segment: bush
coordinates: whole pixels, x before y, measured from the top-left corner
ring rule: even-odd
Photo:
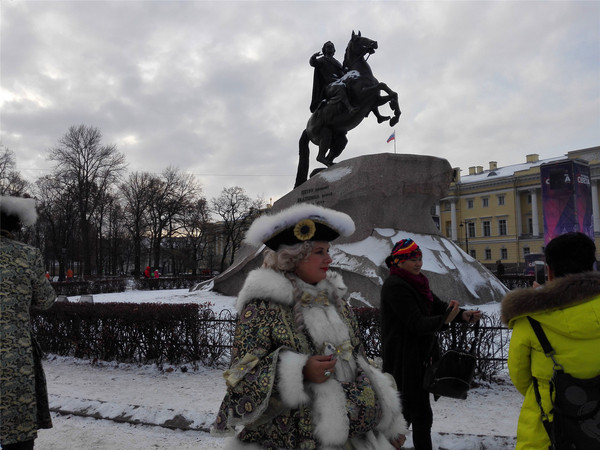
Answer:
[[[120,292],[124,292],[129,283],[131,288],[138,290],[171,289],[188,289],[203,281],[210,280],[212,276],[200,275],[194,276],[187,276],[152,278],[107,278],[78,281],[74,281],[52,282],[51,284],[57,295],[71,296]]]
[[[90,304],[82,303],[56,303],[50,310],[31,313],[34,332],[44,351],[66,356],[124,362],[169,364],[177,364],[199,361],[206,365],[216,365],[223,366],[228,364],[234,336],[236,316],[228,310],[223,310],[217,315],[210,308],[210,304],[181,304],[177,305],[152,303],[135,304],[119,303]],[[476,375],[481,379],[491,380],[505,365],[510,331],[501,325],[499,315],[485,316],[481,319],[479,336],[475,351],[477,358]],[[366,307],[353,308],[367,357],[374,360],[381,356],[380,322],[379,309]],[[440,346],[442,351],[454,345],[468,345],[473,339],[473,327],[465,324],[455,324],[447,331],[440,333]]]
[[[113,279],[101,279],[82,281],[51,282],[51,284],[57,295],[71,296],[119,292],[124,292],[126,287],[126,279],[122,278],[117,278]]]
[[[201,308],[196,304],[181,304],[175,305],[152,303],[138,304],[116,303],[93,304],[79,303],[55,303],[51,309],[34,313],[32,317],[33,331],[43,350],[47,352],[84,358],[143,363],[161,363],[166,362],[177,363],[200,360],[202,355],[199,314]]]

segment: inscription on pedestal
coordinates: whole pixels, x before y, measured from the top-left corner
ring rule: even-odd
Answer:
[[[299,196],[296,201],[298,203],[311,203],[321,205],[325,204],[328,198],[333,196],[333,193],[330,189],[329,185],[322,186],[313,188],[302,189]]]

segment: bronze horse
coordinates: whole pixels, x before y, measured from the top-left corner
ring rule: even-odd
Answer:
[[[348,142],[346,135],[348,131],[356,127],[372,111],[379,122],[389,121],[390,126],[394,126],[398,121],[401,113],[397,98],[397,93],[393,91],[384,83],[379,82],[374,76],[369,65],[366,60],[378,47],[377,42],[353,32],[346,49],[343,63],[346,73],[340,80],[335,82],[345,84],[350,103],[359,109],[352,114],[341,102],[333,103],[324,103],[311,115],[299,141],[299,161],[295,188],[307,180],[310,154],[309,142],[319,146],[319,152],[316,160],[328,167],[332,165],[334,160],[341,154]],[[383,116],[379,113],[378,107],[388,103],[393,112],[393,117]],[[388,95],[379,95],[382,90]]]

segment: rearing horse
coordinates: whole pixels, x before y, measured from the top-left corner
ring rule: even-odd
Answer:
[[[310,154],[309,142],[319,146],[319,152],[316,159],[328,167],[332,165],[334,160],[341,154],[348,142],[346,135],[348,131],[356,127],[372,111],[379,122],[389,121],[390,126],[394,126],[398,121],[401,113],[397,98],[397,94],[384,83],[379,82],[374,76],[366,60],[378,47],[377,42],[361,36],[360,30],[357,35],[353,32],[345,53],[343,65],[347,73],[335,83],[341,83],[345,85],[350,103],[359,109],[351,114],[341,102],[331,103],[324,102],[309,118],[306,129],[302,133],[299,143],[299,162],[295,186],[297,187],[307,180]],[[383,116],[379,113],[378,107],[388,103],[394,113],[393,117]],[[382,90],[388,95],[380,95]]]

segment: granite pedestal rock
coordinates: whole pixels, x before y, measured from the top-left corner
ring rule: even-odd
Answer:
[[[447,160],[430,156],[385,153],[354,158],[336,164],[314,176],[275,203],[271,210],[275,212],[300,202],[313,203],[345,212],[352,217],[356,225],[356,231],[352,236],[335,240],[330,251],[333,261],[331,268],[342,273],[347,286],[350,303],[355,306],[379,306],[380,287],[389,273],[384,261],[396,241],[408,237],[414,239],[423,251],[423,271],[429,279],[433,292],[444,300],[457,299],[462,304],[482,304],[500,300],[507,290],[488,269],[461,250],[455,243],[440,235],[431,215],[431,209],[447,192],[454,173]],[[197,286],[193,289],[211,286],[215,291],[232,296],[237,295],[249,271],[262,265],[262,249],[243,245],[234,264],[227,270],[209,282]]]

